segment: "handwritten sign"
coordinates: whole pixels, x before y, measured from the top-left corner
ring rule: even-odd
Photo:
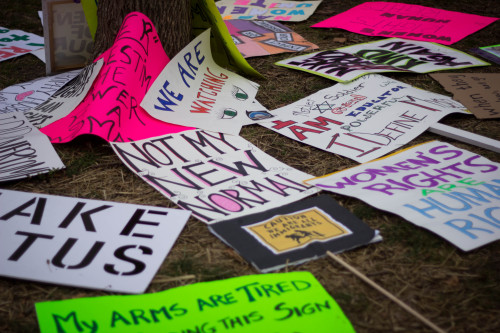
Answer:
[[[310,272],[292,272],[279,274],[249,275],[223,280],[199,283],[175,288],[154,294],[127,296],[109,296],[36,303],[36,311],[40,328],[42,333],[55,332],[179,332],[223,332],[227,331],[244,332],[297,332],[308,333],[327,332],[354,333],[352,326],[338,305]]]
[[[322,1],[280,1],[278,2],[266,0],[223,0],[216,3],[218,9],[224,20],[234,19],[255,20],[289,21],[294,22],[302,21],[308,19],[317,8]]]
[[[37,175],[42,173],[46,173],[54,169],[60,169],[65,167],[46,136],[44,135],[28,121],[22,112],[17,111],[3,114],[0,114],[0,149],[1,153],[0,174],[0,181],[8,181]]]
[[[57,91],[53,95],[37,106],[25,112],[27,119],[34,125],[39,128],[46,126],[59,119],[64,117],[74,110],[77,105],[81,102],[90,89],[97,75],[103,64],[102,59],[85,67],[78,75]]]
[[[160,135],[182,131],[190,128],[172,124],[153,118],[139,105],[150,87],[169,60],[162,46],[157,33],[151,21],[144,15],[134,11],[126,16],[111,48],[104,52],[99,59],[104,63],[89,92],[79,105],[66,117],[45,127],[41,130],[50,137],[52,142],[67,142],[79,135],[86,134],[96,135],[108,141],[129,141],[138,140]]]
[[[321,195],[258,213],[216,223],[209,226],[210,231],[231,246],[261,272],[267,272],[279,269],[285,266],[298,264],[324,256],[328,250],[336,254],[368,243],[375,237],[375,232],[355,216],[336,202],[329,195]]]
[[[312,26],[316,28],[339,28],[364,35],[375,36],[400,37],[405,39],[426,41],[449,45],[454,43],[494,22],[497,18],[488,17],[410,4],[387,2],[366,2]]]
[[[334,50],[322,51],[290,58],[276,63],[281,66],[301,70],[341,82],[348,82],[368,73],[401,72],[428,73],[426,72],[490,65],[485,62],[460,51],[434,43],[413,41],[395,38],[381,40],[339,48]]]
[[[317,192],[316,188],[301,184],[302,180],[309,178],[307,174],[286,165],[268,155],[241,137],[196,130],[127,143],[112,143],[112,147],[120,159],[135,173],[165,196],[181,207],[192,211],[194,216],[203,221],[209,223],[254,213],[296,201]]]
[[[0,275],[11,277],[65,285],[131,293],[141,293],[145,290],[184,226],[190,214],[186,211],[156,207],[100,201],[12,191],[0,189]]]
[[[299,101],[272,111],[278,119],[263,123],[261,125],[288,137],[326,151],[345,156],[361,163],[377,158],[405,144],[420,134],[444,116],[453,112],[465,112],[466,107],[446,96],[415,88],[402,82],[379,75],[369,75],[360,78],[348,84],[338,84],[322,90]]]
[[[2,61],[26,54],[36,50],[43,49],[44,45],[44,38],[34,34],[19,30],[11,30],[4,27],[0,27],[0,61]]]
[[[225,23],[237,48],[245,58],[258,56],[262,56],[287,52],[296,52],[317,49],[318,46],[306,40],[301,36],[279,22],[252,20],[226,20]]]
[[[247,111],[251,109],[259,85],[217,65],[212,58],[210,43],[210,29],[197,37],[181,51],[167,64],[144,97],[141,106],[152,116],[163,121],[185,126],[190,126],[212,131],[238,135],[243,124],[254,123],[247,115]]]
[[[0,113],[5,113],[15,111],[27,111],[37,106],[48,99],[50,97],[58,90],[76,76],[81,70],[74,70],[72,71],[63,73],[52,76],[42,77],[31,81],[13,85],[6,88],[0,91]]]
[[[477,118],[481,119],[500,118],[500,74],[496,73],[454,73],[452,74],[439,73],[435,74],[431,74],[431,77],[438,81],[445,89],[453,94],[455,99],[459,101],[469,109]]]
[[[428,229],[446,239],[464,251],[472,250],[500,238],[499,216],[500,208],[500,180],[499,171],[500,165],[481,156],[442,142],[435,141],[419,145],[381,159],[339,172],[306,181],[325,190],[358,198],[377,208],[397,214],[418,226]]]

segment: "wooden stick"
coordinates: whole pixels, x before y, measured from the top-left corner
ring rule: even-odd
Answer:
[[[488,149],[495,152],[500,153],[500,141],[496,140],[483,136],[470,132],[463,130],[439,123],[435,123],[435,124],[429,127],[428,131],[444,136],[483,148]]]
[[[339,257],[335,255],[331,252],[327,250],[327,255],[343,266],[365,282],[380,292],[414,316],[431,328],[436,332],[440,333],[444,333],[446,332],[434,324],[415,310],[400,300],[395,296],[360,272],[355,268],[347,263]]]

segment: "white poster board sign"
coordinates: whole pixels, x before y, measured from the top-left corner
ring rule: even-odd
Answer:
[[[166,208],[73,198],[5,190],[0,190],[0,275],[17,278],[73,286],[129,293],[141,293],[145,290],[186,223],[191,212]]]
[[[111,143],[114,150],[121,160],[135,173],[165,196],[181,207],[192,211],[194,216],[205,222],[210,223],[258,212],[293,202],[318,192],[316,188],[305,185],[301,182],[311,176],[293,168],[271,157],[241,137],[197,130],[191,130],[179,133],[152,138],[135,142]]]
[[[440,141],[434,141],[418,145],[395,154],[339,172],[305,181],[307,183],[332,192],[358,198],[377,208],[397,214],[416,225],[427,229],[446,239],[464,251],[469,251],[500,238],[500,164],[489,160],[481,156]]]
[[[377,158],[409,142],[443,117],[453,112],[465,112],[465,107],[449,97],[415,88],[405,83],[376,74],[362,77],[347,84],[337,84],[284,107],[271,111],[279,119],[260,124],[288,137],[323,150],[347,157],[361,163]]]
[[[44,48],[44,41],[43,37],[30,33],[20,30],[11,30],[4,27],[0,27],[0,61],[9,59],[39,50]]]

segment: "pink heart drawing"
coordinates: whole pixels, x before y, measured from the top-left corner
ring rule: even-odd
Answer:
[[[15,98],[16,101],[21,101],[28,96],[34,93],[33,89],[32,91],[28,91],[18,94]]]

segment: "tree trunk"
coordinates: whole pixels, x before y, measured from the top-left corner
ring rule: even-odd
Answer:
[[[130,12],[137,11],[142,13],[150,18],[154,25],[157,31],[164,49],[170,59],[174,56],[185,46],[189,43],[191,36],[191,9],[190,0],[99,0],[97,13],[98,23],[95,39],[94,50],[94,58],[112,46],[113,42],[125,16]]]

